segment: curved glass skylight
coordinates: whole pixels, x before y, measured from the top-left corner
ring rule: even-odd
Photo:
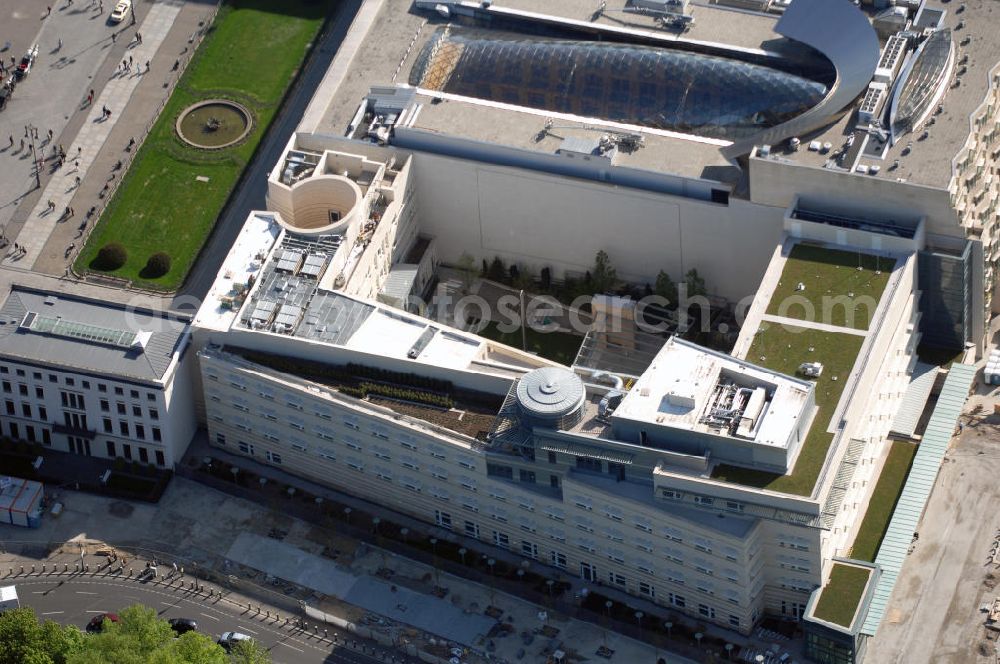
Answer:
[[[670,49],[615,43],[553,39],[447,26],[440,28],[419,53],[409,77],[410,84],[421,88],[503,103],[721,139],[734,140],[781,123],[815,106],[828,92],[823,84],[786,72],[741,61]]]
[[[931,112],[933,106],[943,95],[954,59],[951,29],[940,29],[931,34],[921,46],[897,87],[891,108],[890,120],[893,139],[895,139],[923,123]]]

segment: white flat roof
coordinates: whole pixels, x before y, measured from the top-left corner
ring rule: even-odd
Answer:
[[[236,294],[234,289],[237,284],[245,284],[251,276],[259,275],[265,261],[257,259],[258,255],[268,256],[280,235],[281,228],[277,222],[275,213],[255,211],[250,214],[218,273],[215,280],[194,320],[196,326],[221,331],[228,330],[238,315],[239,307],[227,307],[222,303]]]
[[[757,444],[781,447],[787,447],[791,431],[798,426],[798,418],[803,417],[811,384],[684,341],[673,336],[662,348],[648,369],[643,373],[615,411],[614,417],[649,423],[661,427],[727,434],[702,422],[711,398],[721,378],[730,380],[740,386],[765,388],[771,399],[751,440]]]
[[[421,363],[457,369],[466,369],[472,361],[479,357],[484,342],[471,336],[467,337],[431,324],[424,320],[378,308],[368,317],[344,345],[348,348],[362,352],[406,359],[410,351],[428,328],[436,330],[430,340],[413,360]]]

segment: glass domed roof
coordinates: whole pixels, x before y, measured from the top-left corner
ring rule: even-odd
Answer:
[[[827,93],[826,85],[791,73],[738,60],[650,46],[538,37],[493,31],[442,26],[419,53],[408,79],[412,86],[491,101],[733,141],[786,121],[816,105]]]

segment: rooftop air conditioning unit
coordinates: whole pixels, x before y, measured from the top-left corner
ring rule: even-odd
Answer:
[[[766,144],[760,147],[758,152],[759,156],[766,157],[770,156],[771,150],[771,146]]]

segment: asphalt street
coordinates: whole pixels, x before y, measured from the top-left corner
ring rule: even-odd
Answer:
[[[267,618],[218,597],[209,599],[194,594],[189,590],[163,584],[143,584],[133,580],[120,580],[109,577],[75,576],[37,576],[15,581],[22,606],[30,606],[43,619],[84,627],[94,615],[106,612],[115,612],[127,606],[138,603],[156,609],[160,617],[165,619],[177,617],[190,618],[198,623],[199,630],[217,639],[222,632],[235,631],[249,634],[270,651],[275,664],[373,664],[393,661],[383,647],[374,647],[378,655],[373,657],[354,651],[351,647],[333,645],[309,632],[275,623],[274,617]],[[397,653],[397,661],[405,660]]]

